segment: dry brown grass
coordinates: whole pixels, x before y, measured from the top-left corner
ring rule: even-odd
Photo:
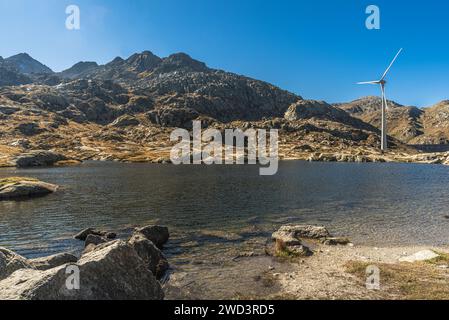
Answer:
[[[449,271],[438,266],[445,265],[449,262],[449,255],[443,254],[439,258],[426,262],[409,263],[387,264],[378,264],[380,271],[381,291],[389,298],[393,297],[398,299],[415,300],[449,300]],[[366,268],[373,263],[351,261],[346,264],[346,271],[354,275],[364,282],[366,278]]]

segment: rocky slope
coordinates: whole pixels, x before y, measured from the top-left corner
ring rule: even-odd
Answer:
[[[405,143],[413,145],[434,145],[449,144],[449,101],[447,100],[430,107],[421,109],[413,106],[404,106],[392,101],[388,101],[389,108],[387,112],[388,128],[388,134]],[[381,99],[378,97],[366,97],[347,103],[339,104],[335,104],[335,106],[364,121],[376,127],[380,127],[381,123]]]
[[[13,156],[34,150],[50,150],[58,152],[69,158],[129,161],[163,161],[168,160],[172,144],[169,137],[174,127],[191,128],[193,119],[201,120],[204,127],[212,127],[222,130],[229,128],[272,128],[280,130],[280,153],[282,158],[307,159],[321,159],[320,154],[339,154],[338,159],[361,159],[353,156],[366,155],[365,160],[377,159],[381,156],[388,160],[413,152],[395,138],[402,139],[419,135],[420,129],[417,119],[422,112],[416,108],[409,108],[391,104],[397,114],[390,112],[392,122],[396,119],[398,131],[391,132],[392,154],[381,155],[379,151],[379,134],[376,113],[376,99],[371,98],[345,105],[332,106],[324,102],[304,100],[299,96],[276,87],[268,83],[232,73],[213,69],[183,53],[174,54],[161,59],[148,50],[125,59],[119,58],[100,66],[93,62],[81,62],[60,73],[54,73],[27,55],[20,55],[6,62],[0,59],[0,66],[24,79],[15,79],[11,76],[0,87],[0,166],[10,163]],[[23,59],[23,65],[11,66],[12,61],[17,61],[18,57]],[[29,74],[19,73],[20,67]]]
[[[38,61],[34,59],[26,53],[22,53],[15,55],[5,59],[5,62],[16,69],[23,74],[50,74],[54,72],[51,69]]]
[[[424,112],[419,108],[411,106],[404,106],[392,101],[388,101],[388,109],[387,113],[388,127],[388,134],[405,143],[409,142],[415,138],[423,134],[422,120],[421,118]],[[381,97],[365,97],[348,103],[335,105],[350,114],[378,128],[381,126]]]
[[[22,74],[16,69],[5,61],[1,56],[0,58],[0,87],[3,86],[11,86],[20,85],[24,84],[31,83],[31,79],[27,76],[23,74]]]

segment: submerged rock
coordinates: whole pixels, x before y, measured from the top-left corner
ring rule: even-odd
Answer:
[[[140,228],[136,228],[134,233],[140,233],[147,239],[151,241],[160,249],[162,248],[165,243],[169,240],[169,231],[167,227],[152,225],[144,227]]]
[[[147,239],[141,234],[137,233],[132,236],[128,243],[137,253],[156,277],[157,279],[161,279],[169,267],[169,263],[161,251],[155,246],[153,242]]]
[[[56,254],[51,256],[33,259],[28,260],[29,264],[33,267],[38,270],[47,270],[69,263],[73,263],[77,262],[78,258],[75,256],[71,254],[67,253],[59,253],[61,254]]]
[[[46,195],[55,192],[59,186],[39,181],[31,178],[13,177],[12,178],[0,179],[0,200],[11,199],[15,198],[39,196]]]
[[[33,267],[27,260],[27,259],[5,248],[0,247],[0,280],[5,279],[17,270],[21,269],[26,268],[32,269]],[[2,288],[0,285],[0,290]]]
[[[143,261],[132,247],[124,242],[118,240],[98,246],[94,251],[82,256],[80,260],[71,266],[79,269],[80,281],[79,289],[68,289],[66,281],[73,272],[67,272],[67,265],[44,271],[23,269],[15,272],[10,276],[0,282],[0,300],[9,300],[162,300],[164,296],[161,286]]]
[[[107,239],[111,240],[116,238],[117,236],[115,233],[102,230],[98,230],[93,228],[86,228],[74,236],[75,239],[83,241],[87,241],[86,240],[89,235],[94,235],[107,238]]]
[[[67,160],[65,156],[58,153],[53,152],[49,151],[40,150],[38,151],[34,151],[22,154],[18,156],[13,160],[14,164],[18,167],[30,167],[47,166],[51,166],[60,161]]]

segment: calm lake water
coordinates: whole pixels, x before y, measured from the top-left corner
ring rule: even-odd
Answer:
[[[15,175],[33,177],[62,186],[60,191],[50,196],[24,201],[0,201],[0,244],[31,258],[64,251],[80,251],[83,244],[72,239],[72,235],[87,227],[104,228],[126,236],[136,226],[158,223],[168,226],[173,236],[166,250],[172,264],[189,265],[194,261],[202,260],[211,255],[220,256],[222,252],[252,250],[250,245],[261,244],[279,226],[286,223],[309,223],[327,225],[333,234],[349,236],[355,243],[381,246],[400,244],[417,244],[440,245],[449,244],[449,220],[443,216],[449,215],[449,167],[432,165],[388,164],[311,163],[294,161],[280,163],[279,173],[273,177],[259,176],[258,166],[183,166],[89,162],[77,167],[25,169],[0,169],[0,177]]]

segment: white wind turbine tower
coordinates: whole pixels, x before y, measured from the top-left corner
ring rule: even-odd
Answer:
[[[387,101],[385,93],[385,86],[387,82],[385,79],[388,73],[396,60],[402,51],[403,49],[401,48],[394,58],[390,65],[389,66],[384,73],[380,80],[376,81],[360,82],[356,84],[379,84],[381,88],[382,96],[382,125],[381,132],[382,130],[381,139],[381,149],[382,151],[386,151],[388,147],[387,142],[387,126],[386,111],[388,106],[387,105]]]

